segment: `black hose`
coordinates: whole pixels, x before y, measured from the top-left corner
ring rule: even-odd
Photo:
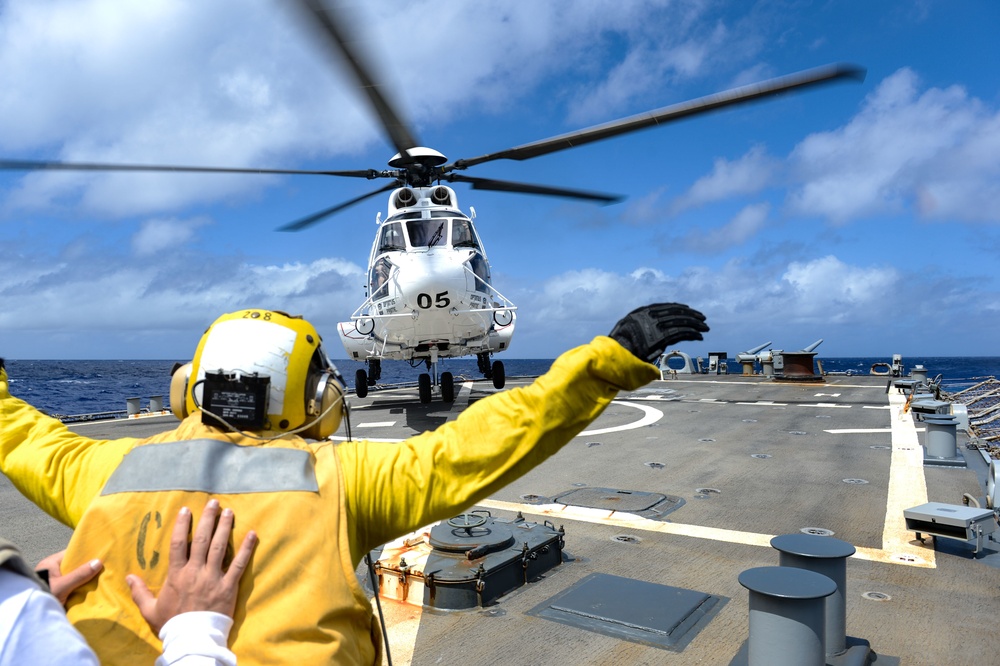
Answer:
[[[373,564],[369,552],[364,557],[364,561],[368,568],[382,631],[383,643],[385,647],[386,660],[388,666],[392,666],[392,663],[385,620],[380,601],[379,588]]]

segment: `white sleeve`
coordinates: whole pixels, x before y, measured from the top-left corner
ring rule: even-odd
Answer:
[[[22,666],[29,664],[41,666],[70,664],[86,666],[99,666],[99,661],[80,633],[70,624],[60,603],[50,594],[41,590],[36,583],[5,568],[0,567],[0,666]]]
[[[159,636],[163,644],[163,652],[156,662],[156,666],[236,666],[237,662],[235,654],[227,648],[228,636],[233,623],[233,619],[223,614],[207,611],[198,611],[179,614],[172,618],[162,627]]]

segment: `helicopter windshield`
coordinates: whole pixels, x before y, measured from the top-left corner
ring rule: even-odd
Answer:
[[[405,250],[405,242],[401,223],[388,223],[383,226],[378,250],[379,252],[398,251]]]
[[[445,229],[446,220],[439,220],[423,219],[407,221],[406,225],[409,236],[410,245],[414,247],[432,247],[442,243],[445,239]]]

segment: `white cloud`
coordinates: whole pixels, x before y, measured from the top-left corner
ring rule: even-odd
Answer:
[[[792,262],[780,279],[791,287],[786,312],[793,312],[796,319],[800,321],[814,320],[835,323],[857,321],[862,317],[875,316],[884,311],[893,302],[891,296],[896,290],[901,277],[896,268],[850,266],[832,255],[821,258],[806,262]]]
[[[91,252],[48,266],[46,271],[38,267],[43,262],[16,256],[0,258],[0,275],[20,275],[19,281],[0,280],[0,297],[5,305],[0,314],[0,331],[52,334],[65,329],[70,321],[75,331],[103,331],[112,338],[124,331],[198,329],[222,313],[246,307],[266,307],[307,314],[314,323],[332,328],[338,318],[351,311],[362,300],[358,288],[365,270],[349,261],[327,257],[307,263],[265,264],[259,265],[218,258],[211,260],[191,254],[172,256],[161,253],[155,263],[139,257],[133,261],[125,257],[110,258]]]
[[[969,96],[964,87],[931,88],[921,93],[915,72],[904,68],[887,78],[870,94],[859,114],[841,129],[808,136],[790,155],[790,170],[801,182],[788,199],[792,213],[822,216],[840,222],[885,213],[916,212],[929,219],[980,221],[1000,221],[1000,112]]]
[[[622,60],[609,73],[600,85],[591,87],[579,93],[572,106],[569,123],[579,125],[612,119],[612,114],[637,100],[641,100],[652,90],[663,88],[672,80],[687,80],[701,75],[712,52],[731,37],[723,25],[717,25],[705,34],[700,32],[692,38],[685,30],[680,30],[674,35],[648,35],[646,40],[628,51]],[[680,42],[674,41],[679,36]]]
[[[670,209],[675,214],[687,209],[737,196],[756,193],[772,184],[780,165],[776,159],[768,155],[762,145],[756,145],[744,155],[735,161],[730,161],[723,158],[716,159],[711,173],[697,180],[687,192],[673,201]]]
[[[705,313],[712,331],[704,344],[723,346],[733,353],[772,338],[776,348],[797,349],[821,337],[828,338],[828,348],[839,346],[841,355],[867,352],[849,350],[863,330],[864,345],[883,340],[884,329],[922,325],[925,310],[938,308],[942,314],[960,309],[960,305],[949,301],[945,289],[928,289],[927,277],[905,275],[892,267],[853,265],[831,255],[809,260],[764,266],[734,259],[713,270],[704,266],[686,267],[673,274],[660,268],[642,267],[625,275],[596,269],[567,272],[547,280],[536,290],[511,295],[526,314],[520,318],[517,344],[546,349],[553,356],[565,346],[582,343],[595,335],[606,334],[617,320],[632,309],[653,302],[685,302]],[[920,313],[903,310],[898,304],[912,303],[917,296],[924,300]],[[869,353],[886,353],[883,348]]]
[[[0,26],[0,148],[4,153],[59,160],[248,167],[281,167],[358,152],[378,141],[381,134],[353,83],[338,77],[329,57],[302,29],[284,3],[261,0],[147,0],[8,0]],[[417,129],[427,122],[439,127],[468,108],[494,113],[535,93],[541,81],[552,81],[552,100],[560,105],[575,96],[574,114],[595,113],[601,117],[663,84],[665,76],[693,77],[702,70],[708,53],[730,36],[699,1],[651,0],[646,2],[530,3],[478,2],[441,4],[425,0],[421,2],[372,4],[356,12],[367,30],[374,59],[388,65],[385,84]],[[24,209],[62,203],[107,216],[171,213],[188,204],[256,190],[262,179],[147,174],[37,173],[22,180],[9,202]],[[580,72],[599,75],[609,49],[621,51],[620,61],[595,88],[589,79],[585,93],[575,92]],[[405,68],[390,60],[385,45],[398,43],[401,35],[426,35],[417,48],[405,47]],[[660,28],[664,22],[672,26],[667,35]]]
[[[150,256],[171,248],[185,245],[194,235],[196,229],[208,223],[207,218],[199,218],[184,220],[173,218],[158,218],[145,221],[141,225],[139,230],[132,237],[132,249],[139,256]]]
[[[728,223],[720,227],[712,229],[704,229],[698,228],[692,229],[676,242],[678,248],[684,251],[710,254],[722,252],[736,245],[742,245],[757,235],[759,231],[765,227],[770,210],[770,204],[765,202],[746,206],[737,213]]]

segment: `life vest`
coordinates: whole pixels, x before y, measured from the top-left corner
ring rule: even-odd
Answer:
[[[257,664],[373,664],[378,657],[380,636],[369,603],[356,578],[349,551],[339,464],[332,444],[283,439],[260,446],[243,446],[221,439],[202,438],[144,444],[131,449],[89,507],[71,539],[67,560],[99,557],[105,564],[99,579],[77,590],[69,599],[67,614],[105,664],[153,664],[161,646],[134,604],[124,578],[129,573],[140,575],[157,595],[167,574],[171,533],[180,507],[191,508],[195,525],[207,500],[213,497],[236,514],[229,557],[249,529],[256,529],[260,539],[242,583],[229,644],[242,666]],[[196,414],[181,424],[186,436],[199,427]]]

